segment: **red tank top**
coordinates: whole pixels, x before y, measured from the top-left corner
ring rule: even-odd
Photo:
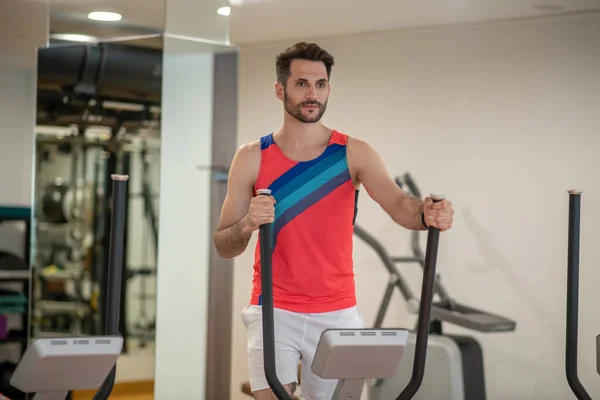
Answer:
[[[346,153],[347,135],[333,131],[328,146],[320,156],[312,160],[300,162],[292,160],[286,156],[273,140],[273,133],[261,138],[261,162],[254,190],[269,188],[276,201],[275,217],[272,227],[273,307],[291,311],[311,313],[334,311],[354,306],[356,302],[353,266],[353,227],[356,216],[358,192],[355,188],[348,167]],[[260,245],[258,240],[256,246],[251,304],[261,304]]]

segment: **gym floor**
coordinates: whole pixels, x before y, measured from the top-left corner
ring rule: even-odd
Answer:
[[[154,385],[152,381],[148,381],[146,382],[135,382],[115,385],[114,389],[110,397],[111,400],[154,400]],[[92,400],[95,393],[95,391],[81,391],[73,393],[73,400]]]
[[[132,394],[125,394],[113,396],[111,394],[111,400],[153,400],[154,398],[153,394],[151,393],[139,394],[130,393]],[[83,395],[77,395],[79,396],[74,396],[73,400],[85,400],[90,399],[90,400],[94,397],[90,396],[90,397]]]

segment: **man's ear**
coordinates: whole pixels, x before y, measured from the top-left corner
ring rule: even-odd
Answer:
[[[276,95],[279,100],[284,101],[284,89],[283,85],[279,82],[278,81],[275,85]]]

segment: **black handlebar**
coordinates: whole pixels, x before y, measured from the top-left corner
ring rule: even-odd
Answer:
[[[272,228],[271,224],[264,224],[259,227],[260,252],[261,266],[262,313],[263,347],[264,368],[267,381],[275,395],[280,400],[293,400],[279,380],[276,373],[274,322],[272,283]],[[256,192],[260,195],[271,195],[270,189],[261,189]]]
[[[581,190],[569,190],[568,254],[567,288],[566,327],[566,346],[565,365],[567,381],[573,392],[579,400],[592,400],[581,383],[578,376],[578,308],[579,286],[579,257],[580,235],[580,218]]]
[[[120,310],[122,275],[125,221],[128,175],[120,175],[113,174],[111,177],[113,183],[109,254],[109,262],[107,270],[106,299],[105,298],[106,318],[104,330],[104,335],[118,335]],[[104,400],[108,399],[111,393],[115,382],[116,372],[116,363],[102,385],[94,395],[93,400]]]
[[[420,299],[415,349],[412,374],[411,379],[403,391],[399,395],[396,400],[402,400],[411,399],[417,392],[422,382],[424,375],[426,360],[430,319],[436,273],[436,268],[440,229],[433,227],[429,227],[427,241],[425,257],[425,262],[423,270],[423,278]],[[432,201],[437,202],[444,200],[444,195],[431,194]]]

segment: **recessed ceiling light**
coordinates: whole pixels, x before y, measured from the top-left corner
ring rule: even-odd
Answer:
[[[92,36],[79,34],[66,34],[62,33],[64,34],[52,34],[51,33],[50,38],[60,40],[75,42],[94,43],[98,42],[97,38]]]
[[[229,7],[222,7],[218,9],[217,12],[219,15],[228,16],[229,16],[231,12],[231,8]]]
[[[122,19],[122,15],[117,13],[112,12],[108,12],[99,11],[95,12],[92,12],[88,14],[88,18],[93,20],[104,21],[119,21]]]

